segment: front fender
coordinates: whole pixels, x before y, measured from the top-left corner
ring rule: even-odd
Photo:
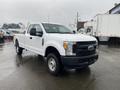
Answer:
[[[45,54],[47,47],[51,46],[52,47],[56,48],[59,53],[61,56],[65,56],[65,51],[63,47],[63,46],[56,42],[52,41],[53,42],[49,42],[45,44],[44,53],[44,57],[45,55]]]

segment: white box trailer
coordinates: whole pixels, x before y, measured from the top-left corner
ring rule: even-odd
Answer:
[[[86,33],[94,36],[99,38],[100,41],[108,41],[110,37],[118,37],[119,39],[120,35],[120,15],[118,14],[105,14],[103,15],[97,15],[93,20],[86,22],[84,26],[86,30]]]

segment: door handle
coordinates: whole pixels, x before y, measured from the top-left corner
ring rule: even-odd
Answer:
[[[29,38],[32,39],[32,37]]]

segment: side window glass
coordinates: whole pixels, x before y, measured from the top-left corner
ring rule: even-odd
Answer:
[[[42,29],[40,25],[38,24],[35,25],[36,31],[37,32],[42,32]]]
[[[31,28],[35,27],[33,26],[35,25],[30,25],[28,28],[27,34],[28,33],[30,33]]]

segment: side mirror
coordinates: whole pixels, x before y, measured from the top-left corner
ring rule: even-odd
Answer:
[[[43,33],[43,31],[38,31],[40,32],[36,32],[36,36],[42,37]]]
[[[36,28],[32,28],[30,31],[30,35],[35,36],[36,36]]]

